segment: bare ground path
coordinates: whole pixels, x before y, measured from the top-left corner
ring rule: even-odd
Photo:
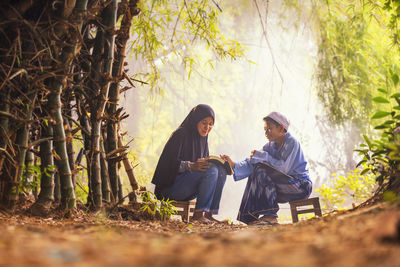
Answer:
[[[294,224],[290,224],[271,227],[227,225],[190,225],[180,222],[161,223],[157,222],[114,221],[100,217],[78,216],[73,219],[41,219],[18,215],[13,217],[0,213],[0,266],[176,266],[400,266],[400,205],[379,204],[349,212],[343,212]]]

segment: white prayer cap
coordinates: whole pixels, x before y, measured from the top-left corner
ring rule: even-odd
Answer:
[[[290,126],[290,121],[282,114],[278,112],[271,112],[271,113],[267,115],[264,119],[269,118],[273,119],[275,121],[281,125],[282,125],[284,129],[288,130],[289,124]]]

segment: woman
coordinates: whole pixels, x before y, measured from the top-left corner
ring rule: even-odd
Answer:
[[[208,135],[214,124],[215,117],[213,109],[209,106],[204,104],[200,104],[193,108],[177,130],[175,130],[167,142],[160,157],[152,182],[155,186],[155,194],[159,199],[163,198],[167,198],[178,201],[187,201],[197,198],[193,219],[206,223],[216,220],[211,216],[218,213],[222,190],[226,180],[226,172],[223,167],[219,167],[211,163],[207,162],[204,158],[209,157],[208,140]]]

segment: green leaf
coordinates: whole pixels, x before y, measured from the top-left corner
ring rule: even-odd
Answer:
[[[370,149],[372,145],[372,143],[368,136],[364,134],[363,133],[363,137],[367,144]]]
[[[397,85],[399,81],[399,76],[397,74],[393,74],[392,76],[392,80],[395,86],[397,86]]]
[[[376,89],[380,92],[384,93],[385,94],[389,93],[388,92],[387,90],[382,88],[380,88]]]
[[[364,169],[360,174],[361,175],[363,175],[370,171],[370,169],[366,168],[368,169]]]
[[[390,112],[381,111],[377,111],[372,117],[371,119],[377,119],[385,117],[391,114]]]
[[[386,99],[386,98],[379,96],[380,97],[376,97],[372,98],[373,101],[379,103],[389,103],[391,102]]]
[[[388,120],[383,123],[384,124],[388,125],[386,124],[392,124],[396,122],[393,120]]]
[[[390,96],[392,98],[400,98],[400,93],[395,93]]]
[[[375,127],[373,128],[377,130],[388,128],[390,128],[390,126],[385,124],[381,124],[383,125],[379,125]]]
[[[364,163],[368,161],[367,160],[363,160],[359,162],[356,166],[356,168],[357,168]]]

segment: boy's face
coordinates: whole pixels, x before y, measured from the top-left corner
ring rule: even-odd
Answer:
[[[276,126],[274,123],[270,122],[264,121],[264,125],[265,135],[268,139],[270,142],[275,141],[285,134],[285,133],[282,126],[280,125]]]

